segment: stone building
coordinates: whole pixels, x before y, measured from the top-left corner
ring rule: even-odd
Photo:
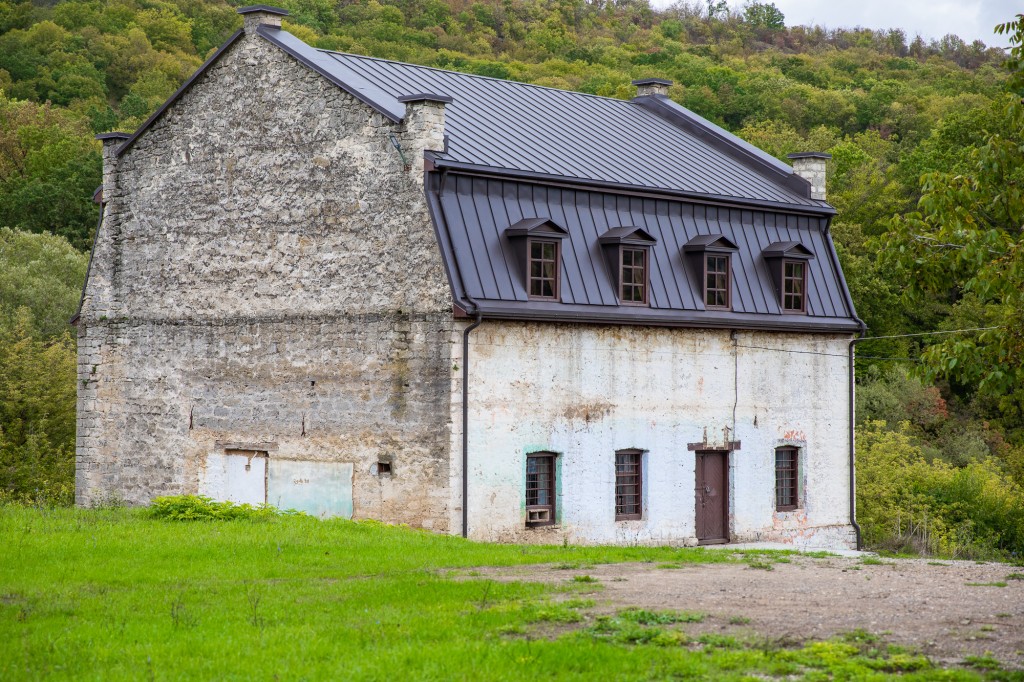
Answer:
[[[104,133],[102,215],[79,315],[77,502],[87,506],[111,497],[142,505],[156,495],[189,493],[355,518],[372,518],[489,540],[688,544],[764,540],[819,546],[852,545],[848,343],[861,330],[829,236],[832,208],[824,201],[824,154],[797,155],[791,168],[669,100],[663,79],[637,81],[638,97],[625,101],[315,49],[283,30],[279,8],[243,8],[244,24],[135,134]]]

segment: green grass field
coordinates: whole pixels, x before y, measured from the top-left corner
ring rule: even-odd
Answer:
[[[560,587],[492,581],[475,574],[474,567],[548,563],[576,566],[609,562],[703,563],[737,560],[734,553],[693,549],[489,545],[370,522],[320,521],[299,516],[257,520],[180,522],[151,519],[143,509],[51,510],[0,505],[0,680],[77,679],[433,680],[610,679],[750,679],[750,675],[815,679],[886,679],[899,672],[906,679],[1024,679],[989,666],[937,671],[926,659],[880,645],[875,638],[858,635],[791,648],[769,642],[686,636],[684,624],[700,615],[624,611],[613,617],[596,617],[591,611],[601,585],[567,578]]]

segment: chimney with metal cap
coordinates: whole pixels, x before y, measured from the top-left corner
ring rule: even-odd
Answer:
[[[673,84],[673,81],[659,78],[647,78],[645,79],[633,80],[632,84],[637,87],[637,97],[648,96],[667,96],[669,87]]]
[[[246,35],[252,35],[260,25],[264,25],[273,27],[280,28],[282,23],[282,18],[289,15],[288,10],[276,7],[264,5],[254,5],[238,8],[237,13],[243,15],[244,19],[244,28]]]
[[[831,154],[820,152],[803,152],[786,155],[792,162],[794,173],[808,181],[811,185],[810,198],[822,201],[826,200],[826,162],[832,158]]]
[[[405,104],[403,147],[402,151],[409,169],[415,178],[422,181],[424,168],[424,152],[429,151],[443,152],[445,148],[445,108],[454,100],[449,96],[431,93],[417,93],[398,97],[398,101]]]

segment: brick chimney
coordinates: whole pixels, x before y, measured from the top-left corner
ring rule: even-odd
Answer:
[[[418,93],[397,97],[398,101],[405,104],[404,136],[406,160],[415,178],[422,181],[424,166],[424,152],[429,151],[443,152],[445,148],[445,108],[454,100],[450,96],[428,93]]]
[[[282,17],[290,15],[288,11],[284,9],[276,7],[264,5],[255,5],[238,8],[237,13],[243,15],[244,19],[244,28],[246,35],[250,35],[254,34],[258,26],[263,25],[280,28],[282,23]]]
[[[810,198],[822,201],[826,200],[826,162],[832,158],[831,154],[820,152],[791,153],[787,156],[792,162],[793,169],[796,174],[808,181],[811,185]]]
[[[637,97],[653,95],[654,96],[667,96],[669,87],[673,84],[673,81],[664,79],[654,78],[649,78],[645,79],[633,80],[632,84],[637,87]]]

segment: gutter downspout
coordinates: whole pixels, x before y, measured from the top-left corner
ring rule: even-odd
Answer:
[[[478,304],[467,295],[467,300],[473,304],[475,311],[475,321],[463,330],[463,337],[462,360],[463,364],[462,425],[462,537],[468,538],[468,408],[469,386],[469,334],[482,323],[483,319]]]
[[[864,336],[866,332],[866,325],[858,319],[861,323],[862,327],[858,337],[850,341],[849,346],[849,458],[850,483],[849,487],[850,521],[855,530],[856,536],[856,548],[859,552],[862,548],[862,531],[856,520],[855,442],[855,345],[862,341],[867,340]]]
[[[848,390],[849,406],[848,410],[849,424],[849,461],[850,480],[849,487],[849,508],[850,522],[856,533],[856,550],[862,550],[862,531],[856,519],[855,441],[855,345],[864,340],[867,329],[867,324],[856,315],[855,308],[848,288],[843,280],[842,294],[852,316],[860,326],[860,333],[849,343],[849,383]],[[829,257],[839,273],[841,272],[838,256],[829,233],[833,217],[829,216],[825,223],[824,234],[829,250]]]
[[[483,315],[479,305],[466,291],[463,276],[457,259],[453,259],[463,299],[469,303],[475,316],[474,322],[464,329],[462,343],[462,358],[463,368],[462,391],[462,451],[461,455],[462,475],[462,503],[461,534],[463,538],[468,538],[468,417],[469,379],[469,335],[483,322]],[[447,182],[448,168],[441,168],[438,195],[443,194]],[[447,135],[445,141],[447,146]],[[443,218],[443,208],[441,210]],[[447,229],[447,220],[445,224]]]

